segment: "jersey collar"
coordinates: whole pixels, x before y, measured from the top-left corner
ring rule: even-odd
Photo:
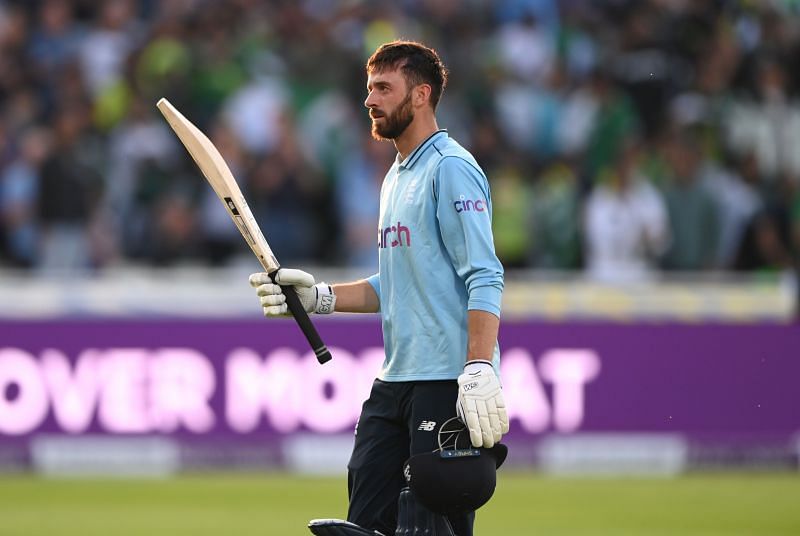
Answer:
[[[410,169],[420,157],[434,142],[441,135],[447,135],[447,129],[439,129],[433,133],[415,148],[409,156],[403,161],[398,163],[401,169]],[[399,152],[398,154],[398,160],[399,158]]]

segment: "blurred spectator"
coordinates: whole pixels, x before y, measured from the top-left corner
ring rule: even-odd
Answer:
[[[576,172],[564,162],[557,162],[546,169],[534,187],[530,206],[533,218],[532,228],[533,234],[536,238],[533,249],[535,267],[562,270],[572,270],[580,267],[581,258],[580,245],[580,194]]]
[[[132,0],[106,0],[99,8],[98,19],[81,42],[79,53],[84,78],[91,93],[95,96],[110,85],[118,81],[122,74],[126,59],[135,49],[139,36],[140,30],[134,18],[133,4]]]
[[[559,146],[561,150],[561,156],[583,158],[594,130],[597,126],[596,122],[601,109],[602,103],[596,90],[602,91],[599,85],[591,83],[591,79],[587,79],[571,91],[566,97],[563,111],[559,123],[556,127],[558,131]],[[623,125],[623,129],[628,126]]]
[[[74,19],[73,6],[72,2],[61,0],[44,0],[36,13],[36,23],[29,39],[29,54],[40,74],[43,78],[48,78],[53,74],[57,74],[62,66],[70,62],[77,56],[83,36],[83,29]]]
[[[800,189],[795,194],[792,204],[791,217],[792,238],[795,254],[795,261],[800,267]]]
[[[722,269],[729,269],[733,268],[745,230],[762,206],[762,200],[752,179],[758,175],[752,154],[750,158],[752,170],[748,174],[752,181],[746,181],[739,170],[743,170],[747,165],[745,161],[734,163],[739,165],[720,166],[707,161],[703,174],[705,187],[709,192],[712,200],[715,204],[719,222],[719,238],[716,247],[716,265]]]
[[[154,108],[140,97],[133,99],[127,117],[111,133],[108,147],[109,159],[107,187],[104,193],[102,207],[108,224],[106,232],[113,235],[117,252],[107,252],[112,259],[121,254],[130,258],[147,257],[148,244],[152,233],[149,227],[154,221],[154,207],[157,196],[166,190],[168,183],[177,178],[180,149],[179,143],[161,117],[156,117]]]
[[[223,114],[243,144],[245,149],[252,153],[261,154],[274,150],[279,141],[281,117],[288,111],[289,95],[283,79],[278,76],[271,76],[267,73],[259,73],[251,82],[238,89],[225,104]],[[270,69],[282,69],[277,61],[269,58]]]
[[[130,60],[134,63],[133,72],[128,81],[137,87],[143,94],[156,99],[160,96],[169,95],[173,103],[183,103],[186,99],[192,63],[191,36],[188,31],[188,27],[181,15],[170,12],[168,6],[179,6],[179,1],[158,4],[167,12],[162,19],[157,19],[152,28],[150,37]]]
[[[325,218],[330,204],[321,180],[308,163],[301,150],[291,116],[285,116],[280,119],[278,139],[275,148],[258,161],[250,177],[248,198],[254,214],[271,245],[283,261],[290,262],[305,259],[323,258],[336,252],[335,241],[335,231],[328,226],[328,231],[323,231],[328,223]]]
[[[714,201],[703,183],[703,159],[697,139],[686,132],[680,132],[673,135],[667,146],[667,157],[673,174],[665,186],[664,195],[668,212],[671,240],[663,259],[663,266],[671,270],[694,271],[716,269],[719,222]]]
[[[600,71],[593,73],[590,84],[590,92],[585,95],[584,109],[595,117],[590,118],[589,136],[586,142],[586,150],[584,164],[586,174],[590,177],[595,177],[602,170],[613,164],[613,160],[620,149],[622,142],[639,129],[639,121],[630,100],[612,81],[606,74]]]
[[[349,96],[339,90],[331,89],[320,93],[315,97],[300,111],[297,123],[298,135],[302,142],[301,149],[308,162],[318,171],[335,180],[343,159],[349,158],[349,153],[359,153],[363,147],[364,135],[369,133],[369,127],[358,119],[363,119],[354,108],[360,105],[360,101],[349,100]],[[388,151],[383,151],[385,171],[391,164],[395,152],[387,146]]]
[[[764,203],[749,223],[745,230],[734,268],[740,270],[770,272],[782,272],[793,267],[793,262],[791,249],[792,241],[792,228],[790,207],[774,201]]]
[[[18,157],[7,167],[0,179],[0,222],[5,231],[6,253],[12,264],[24,267],[32,267],[37,260],[38,252],[37,204],[41,179],[41,166],[48,153],[50,140],[47,131],[39,128],[26,132],[23,136]]]
[[[603,282],[618,283],[644,281],[653,277],[658,258],[664,251],[669,242],[668,218],[663,198],[656,188],[648,182],[648,178],[639,175],[637,167],[640,148],[629,140],[622,149],[615,165],[595,187],[590,194],[586,204],[583,230],[586,242],[587,272],[590,278]]]
[[[93,254],[88,232],[102,189],[101,177],[92,165],[86,133],[87,125],[87,112],[77,103],[70,103],[58,112],[55,119],[53,151],[43,163],[37,201],[42,235],[42,243],[40,267],[45,270],[86,268],[92,266]]]
[[[552,28],[543,27],[537,20],[533,14],[529,13],[521,17],[516,21],[500,26],[497,37],[501,60],[506,70],[517,80],[536,83],[542,83],[549,75],[555,61],[555,41]]]
[[[789,250],[791,246],[789,217],[790,209],[784,203],[785,199],[771,195],[764,195],[763,192],[770,190],[769,185],[765,185],[762,173],[759,168],[757,157],[754,153],[743,159],[740,166],[745,182],[762,192],[752,215],[742,232],[742,236],[732,268],[739,270],[770,272],[781,271],[791,266],[791,254]]]
[[[201,124],[205,124],[217,111],[226,98],[247,82],[247,76],[239,55],[241,42],[248,36],[236,35],[240,19],[228,7],[217,1],[197,14],[195,20],[195,33],[204,37],[200,40],[196,40],[194,48],[194,70],[191,80],[191,98]]]
[[[777,60],[765,58],[759,61],[756,71],[754,98],[739,98],[733,105],[725,125],[729,142],[734,151],[741,155],[751,152],[755,153],[759,167],[759,172],[767,179],[766,185],[773,188],[784,174],[800,177],[800,105],[788,93],[788,78],[784,68]]]
[[[152,213],[154,219],[152,233],[149,237],[149,259],[157,266],[169,265],[181,260],[192,259],[197,259],[200,253],[198,246],[200,238],[195,231],[197,214],[193,209],[192,199],[188,192],[177,189],[173,189],[158,197],[156,204]]]
[[[343,234],[340,244],[341,248],[347,252],[341,260],[350,266],[377,269],[377,255],[376,248],[378,228],[378,205],[367,200],[379,199],[381,183],[392,162],[394,150],[391,144],[374,140],[365,128],[362,138],[360,150],[354,151],[344,159],[338,171],[335,188],[335,193]]]
[[[563,8],[561,24],[557,40],[558,55],[564,63],[570,78],[579,82],[583,81],[597,66],[599,47],[591,29],[591,20],[586,11],[578,4],[565,4]]]
[[[741,270],[769,272],[781,272],[790,268],[793,264],[789,247],[789,226],[788,215],[778,207],[773,206],[762,209],[753,219],[745,232],[735,267]]]
[[[795,311],[795,318],[800,321],[800,188],[795,193],[792,205],[791,218],[791,237],[794,254],[793,262],[794,264],[794,283],[797,296]]]
[[[530,232],[532,225],[532,197],[527,177],[522,176],[519,167],[513,166],[492,168],[492,225],[496,251],[499,257],[503,259],[504,265],[509,268],[527,267],[530,263],[531,242],[536,230]]]
[[[671,53],[670,47],[662,41],[665,27],[660,25],[658,21],[663,15],[652,2],[635,2],[624,16],[619,37],[619,49],[614,52],[610,59],[613,76],[630,96],[641,122],[645,136],[649,139],[656,137],[664,126],[668,101],[675,79],[681,76],[681,65]]]

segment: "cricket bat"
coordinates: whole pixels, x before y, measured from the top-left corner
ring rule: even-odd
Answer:
[[[165,98],[161,98],[156,105],[202,172],[206,179],[226,208],[230,216],[264,269],[274,281],[276,273],[280,266],[255,219],[229,168],[213,143],[193,124],[185,117]],[[330,360],[331,355],[310,319],[292,286],[282,286],[288,307],[315,353],[317,360],[322,364]]]

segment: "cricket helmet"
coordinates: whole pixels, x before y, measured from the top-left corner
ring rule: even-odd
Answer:
[[[414,455],[407,460],[404,466],[404,476],[413,494],[418,501],[433,512],[445,515],[476,510],[490,500],[495,490],[496,484],[496,471],[505,460],[508,452],[507,446],[498,443],[490,448],[476,448],[471,445],[467,429],[458,418],[454,417],[442,424],[438,432],[438,448],[432,452]]]

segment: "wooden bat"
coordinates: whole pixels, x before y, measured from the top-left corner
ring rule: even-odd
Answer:
[[[193,124],[187,119],[164,97],[157,102],[157,107],[194,160],[213,189],[225,206],[234,222],[264,269],[274,281],[276,273],[280,266],[255,219],[230,170],[219,152],[209,139]],[[331,359],[331,354],[321,339],[292,286],[282,286],[288,307],[314,351],[318,361],[322,364]]]

